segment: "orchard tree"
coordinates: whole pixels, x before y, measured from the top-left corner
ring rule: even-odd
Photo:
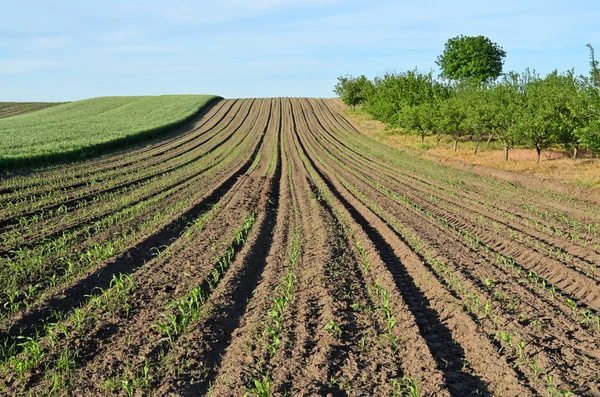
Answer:
[[[502,73],[502,69],[506,53],[500,46],[493,42],[489,38],[482,36],[465,36],[461,35],[448,40],[442,55],[438,56],[436,63],[442,69],[441,77],[451,80],[473,79],[481,82],[494,80]]]
[[[595,53],[594,49],[592,45],[588,43],[587,46],[590,50],[590,81],[594,88],[600,91],[600,69],[599,62],[595,58]]]
[[[590,77],[584,77],[580,78],[580,88],[578,91],[578,99],[575,105],[575,111],[583,122],[576,128],[575,133],[578,143],[596,153],[600,153],[600,68],[598,62],[595,58],[594,49],[589,43],[588,46],[590,50]]]
[[[414,106],[405,105],[398,114],[398,119],[397,124],[411,132],[421,137],[421,142],[424,143],[425,136],[431,133],[436,133],[437,129],[439,113],[439,105],[438,101],[430,101],[428,102],[424,102],[418,105]]]
[[[448,94],[448,89],[439,82],[434,79],[432,72],[426,74],[420,73],[416,70],[410,70],[406,72],[397,74],[391,73],[387,73],[382,77],[375,78],[373,95],[367,100],[366,110],[377,119],[386,123],[393,124],[398,120],[398,113],[406,106],[415,106],[425,102],[431,101],[437,98],[445,98]]]
[[[555,95],[556,107],[561,117],[561,122],[558,131],[558,141],[564,146],[566,150],[571,150],[574,158],[578,157],[579,148],[582,143],[579,136],[580,132],[587,127],[588,123],[586,111],[589,106],[585,91],[585,80],[581,78],[577,78],[572,70],[559,75],[556,71],[547,76],[547,84],[551,84],[556,88],[554,89]]]
[[[491,122],[491,129],[498,141],[502,143],[504,150],[504,160],[508,161],[509,150],[515,145],[518,137],[518,125],[519,115],[524,105],[524,88],[527,82],[520,74],[513,72],[506,74],[501,82],[492,85],[488,93],[488,97],[490,109],[493,115]]]
[[[443,101],[440,106],[439,112],[438,125],[437,127],[440,133],[451,136],[454,143],[453,146],[453,150],[457,151],[458,140],[467,134],[466,126],[464,122],[466,117],[464,105],[459,96],[453,94],[453,96]]]
[[[464,108],[465,116],[463,122],[465,130],[470,134],[472,139],[476,141],[475,154],[478,154],[479,145],[485,133],[491,133],[494,126],[493,121],[495,114],[495,110],[492,105],[490,99],[490,90],[488,85],[484,83],[478,83],[473,81],[469,81],[462,86],[458,88],[458,97]]]
[[[346,105],[351,106],[355,109],[355,105],[364,104],[372,93],[374,84],[363,75],[355,78],[351,76],[342,76],[338,77],[338,82],[334,89],[334,93],[336,93]]]
[[[524,100],[524,105],[518,119],[518,132],[521,142],[534,148],[537,153],[537,164],[541,158],[541,152],[555,143],[559,143],[565,127],[565,120],[569,111],[562,91],[564,87],[560,82],[560,75],[555,71],[542,80],[536,74],[525,76],[528,81],[525,87]]]
[[[600,119],[594,119],[589,121],[577,129],[576,131],[578,142],[579,144],[595,153],[600,153]]]

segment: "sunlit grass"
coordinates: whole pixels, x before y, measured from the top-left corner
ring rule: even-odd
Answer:
[[[452,142],[447,138],[443,139],[438,143],[435,137],[428,136],[423,144],[419,136],[403,134],[401,129],[386,129],[385,124],[372,119],[367,113],[358,108],[354,111],[348,108],[343,111],[354,123],[359,130],[366,135],[405,152],[438,161],[458,161],[463,163],[481,165],[507,171],[519,172],[546,177],[550,177],[563,182],[590,187],[600,187],[600,160],[587,158],[571,159],[560,147],[542,152],[542,161],[539,165],[535,163],[535,150],[518,147],[509,151],[509,161],[503,161],[503,149],[500,143],[493,141],[488,144],[485,140],[480,143],[478,154],[474,154],[476,142],[468,141],[459,142],[457,152],[453,151]]]
[[[57,161],[87,157],[108,149],[151,138],[183,124],[216,97],[208,95],[167,95],[165,96],[109,97],[95,98],[59,105],[32,113],[25,114],[0,120],[0,166],[10,167],[34,165]]]

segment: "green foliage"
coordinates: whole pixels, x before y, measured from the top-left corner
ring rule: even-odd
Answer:
[[[485,84],[477,84],[473,82],[469,82],[459,89],[458,95],[464,110],[465,118],[463,122],[463,128],[473,137],[478,140],[487,132],[491,131],[494,125],[494,118],[495,114],[490,97],[490,93],[489,86]]]
[[[355,107],[357,105],[364,104],[366,100],[370,97],[373,91],[373,83],[363,75],[355,78],[351,76],[342,76],[338,77],[338,82],[335,87],[334,91],[346,105]]]
[[[397,124],[411,132],[412,132],[420,136],[423,143],[424,139],[430,132],[435,133],[438,128],[438,121],[441,115],[440,112],[440,105],[439,101],[428,101],[415,106],[404,105],[400,111],[399,110]]]
[[[588,46],[590,50],[590,78],[581,77],[577,100],[572,106],[574,106],[574,111],[582,121],[577,127],[575,131],[576,138],[579,144],[596,152],[600,152],[600,70],[598,62],[595,58],[594,48],[589,43]]]
[[[588,123],[577,130],[577,138],[579,143],[586,148],[591,150],[597,153],[600,153],[600,120],[593,120]]]
[[[337,323],[332,319],[330,319],[323,329],[330,332],[330,334],[334,337],[338,339],[342,339],[343,332],[339,324]]]
[[[405,376],[400,379],[391,379],[390,383],[393,389],[392,394],[395,397],[420,397],[421,393],[419,385],[417,379],[409,376]]]
[[[573,141],[574,137],[573,133],[577,125],[577,121],[568,105],[576,92],[574,88],[574,78],[571,72],[561,75],[554,71],[543,79],[534,73],[526,76],[527,83],[524,87],[524,102],[517,117],[517,127],[519,140],[523,143],[527,144],[534,148],[538,154],[537,161],[540,161],[541,151],[556,143],[568,144]]]
[[[488,94],[489,105],[489,109],[493,116],[491,121],[490,130],[504,146],[505,152],[505,160],[508,160],[508,151],[516,142],[518,136],[517,129],[517,115],[523,105],[522,86],[523,84],[521,75],[517,73],[511,72],[503,76],[502,82],[490,86]]]
[[[25,114],[0,120],[0,164],[3,168],[34,165],[85,157],[96,154],[108,149],[155,137],[185,123],[216,97],[207,95],[168,95],[164,96],[118,97],[107,97],[95,98],[59,105],[32,113]]]
[[[436,62],[442,71],[441,76],[451,80],[474,79],[480,82],[492,80],[496,79],[502,72],[502,67],[506,53],[502,48],[488,38],[483,36],[465,36],[461,35],[450,39],[446,42],[443,54],[438,57]]]
[[[593,85],[596,89],[600,89],[600,71],[599,62],[595,58],[595,53],[594,49],[592,45],[588,43],[587,46],[590,50],[590,79]]]
[[[405,73],[395,74],[386,73],[383,77],[376,77],[374,83],[374,90],[372,95],[366,103],[366,109],[370,113],[377,119],[384,122],[394,124],[398,121],[398,114],[402,108],[415,106],[448,96],[448,88],[434,79],[432,73],[423,74],[415,70],[410,70]]]
[[[254,388],[248,391],[245,395],[246,396],[269,397],[272,395],[271,390],[271,380],[268,373],[261,379],[253,379]]]
[[[467,115],[463,99],[458,95],[453,95],[453,96],[442,102],[440,108],[440,115],[438,123],[438,127],[439,133],[451,136],[454,141],[454,149],[456,152],[458,140],[465,135],[467,132],[465,123]]]
[[[561,73],[555,71],[542,78],[537,74],[528,70],[522,73],[511,72],[504,74],[499,81],[493,81],[500,75],[505,54],[503,50],[483,36],[473,37],[458,36],[449,40],[443,55],[437,59],[443,70],[442,76],[458,81],[448,84],[436,80],[431,73],[423,74],[414,69],[400,74],[388,73],[374,79],[372,85],[363,75],[359,80],[368,85],[368,94],[360,97],[366,111],[376,119],[394,127],[402,127],[405,132],[421,136],[422,142],[430,134],[434,135],[439,143],[442,138],[448,136],[453,139],[455,151],[459,141],[469,138],[476,141],[475,154],[479,148],[479,142],[485,138],[489,141],[494,138],[504,146],[504,159],[508,160],[509,150],[516,145],[522,145],[536,150],[539,163],[542,151],[556,145],[561,145],[576,157],[580,146],[600,153],[600,68],[590,44],[590,77],[577,76],[571,71]],[[343,88],[359,79],[341,78],[335,91],[342,95],[350,95]]]

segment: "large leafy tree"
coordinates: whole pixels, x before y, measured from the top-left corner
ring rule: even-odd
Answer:
[[[346,105],[354,107],[357,105],[363,104],[369,97],[372,93],[374,84],[363,75],[359,76],[360,77],[344,76],[338,77],[338,82],[335,87],[334,91]]]
[[[436,63],[442,70],[441,76],[450,80],[474,79],[480,82],[494,80],[502,73],[502,69],[506,53],[500,46],[493,42],[489,38],[482,36],[465,36],[461,35],[450,39],[446,42],[443,54],[438,57]]]

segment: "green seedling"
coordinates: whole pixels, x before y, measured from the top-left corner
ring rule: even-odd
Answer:
[[[329,322],[324,326],[324,330],[329,331],[335,338],[340,339],[342,338],[343,331],[342,330],[339,324],[338,324],[333,320],[329,320]]]
[[[269,374],[265,374],[262,379],[253,379],[254,388],[250,391],[245,394],[245,396],[267,397],[271,397],[271,380]]]

